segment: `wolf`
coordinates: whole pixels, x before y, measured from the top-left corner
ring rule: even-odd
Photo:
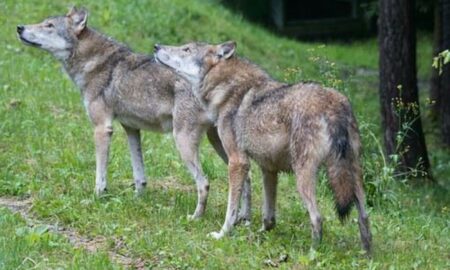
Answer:
[[[201,137],[206,132],[210,142],[221,158],[227,163],[228,159],[211,120],[201,105],[188,89],[189,84],[168,68],[156,62],[153,56],[142,55],[134,53],[127,47],[87,26],[88,14],[87,9],[72,7],[66,15],[50,17],[38,24],[17,26],[18,37],[25,44],[48,51],[62,63],[64,69],[80,90],[85,109],[94,127],[94,135],[96,154],[96,175],[95,194],[101,194],[106,190],[107,182],[106,175],[110,142],[113,131],[112,123],[114,119],[120,122],[127,134],[132,164],[135,189],[139,195],[147,184],[145,175],[140,136],[140,130],[149,130],[159,132],[173,132],[174,139],[180,155],[196,182],[198,197],[196,208],[193,214],[188,217],[192,219],[199,218],[204,212],[207,200],[209,185],[200,165],[198,150]],[[250,189],[243,201],[241,215],[243,220],[249,220],[250,212]]]
[[[229,189],[228,203],[225,221],[220,231],[209,234],[216,239],[221,238],[232,229],[237,220],[237,208],[244,181],[250,167],[250,158],[257,162],[262,172],[264,191],[263,216],[262,230],[270,230],[276,225],[275,213],[277,182],[278,172],[293,172],[296,177],[297,189],[308,211],[312,228],[312,247],[318,246],[322,238],[322,219],[318,209],[315,192],[316,175],[320,165],[325,164],[335,199],[337,212],[342,221],[349,215],[352,205],[355,204],[359,212],[359,226],[362,246],[369,253],[371,249],[371,235],[368,216],[364,207],[364,193],[362,183],[362,172],[359,159],[361,146],[357,123],[347,98],[337,91],[314,83],[285,84],[272,79],[264,70],[247,60],[235,56],[236,43],[231,41],[216,45],[204,43],[190,43],[180,46],[155,45],[155,55],[158,61],[175,70],[191,83],[194,95],[200,100],[216,122],[218,129],[218,133],[228,157]]]

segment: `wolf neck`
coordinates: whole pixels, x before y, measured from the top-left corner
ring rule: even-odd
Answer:
[[[71,53],[71,56],[63,62],[64,67],[68,74],[81,90],[83,92],[86,87],[87,87],[85,78],[91,73],[100,73],[104,69],[109,68],[107,63],[111,61],[111,57],[119,52],[129,52],[129,49],[124,46],[117,43],[113,40],[87,27],[80,35],[78,40]]]
[[[231,106],[235,107],[240,105],[245,95],[251,91],[256,92],[263,88],[263,86],[268,84],[273,85],[282,84],[272,79],[265,71],[246,60],[235,57],[234,56],[233,58],[222,62],[213,67],[208,73],[197,89],[200,98],[206,106],[208,111],[217,118],[221,111],[236,108],[230,108]]]

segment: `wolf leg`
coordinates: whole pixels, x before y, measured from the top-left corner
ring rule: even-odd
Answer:
[[[243,187],[245,179],[248,173],[250,167],[248,159],[244,154],[239,154],[234,156],[235,157],[230,156],[230,160],[228,165],[229,181],[229,189],[228,202],[225,221],[220,231],[218,232],[213,232],[208,235],[216,239],[219,239],[226,235],[232,229],[234,225],[237,221],[239,200]]]
[[[212,126],[209,127],[207,131],[207,137],[209,142],[210,142],[214,149],[221,158],[227,165],[228,163],[228,157],[223,147],[222,143],[218,134],[217,129],[216,127],[212,125]]]
[[[238,222],[243,222],[246,226],[250,225],[251,217],[251,182],[249,174],[245,178],[244,186],[242,191],[240,208],[238,216]],[[218,134],[216,126],[211,126],[207,131],[207,136],[209,141],[215,150],[225,163],[228,164],[228,157],[224,149],[221,141]]]
[[[122,125],[126,132],[129,146],[132,164],[135,187],[136,194],[141,194],[143,191],[147,183],[146,181],[145,170],[142,152],[140,130],[131,128],[124,125]]]
[[[271,230],[275,226],[276,222],[275,212],[276,206],[277,179],[277,173],[267,171],[263,170],[264,197],[263,208],[263,225],[261,231]]]
[[[361,181],[357,181],[355,186],[356,206],[359,213],[359,226],[361,239],[363,247],[367,254],[371,255],[372,236],[370,230],[369,220],[368,216],[364,207],[364,192],[363,190]]]
[[[251,185],[250,176],[248,172],[247,174],[244,181],[243,188],[241,195],[240,206],[238,217],[238,222],[242,222],[245,226],[249,226],[251,221]]]
[[[180,154],[182,159],[193,177],[196,183],[198,195],[198,199],[196,208],[194,213],[187,218],[191,219],[196,219],[202,216],[205,210],[209,189],[209,185],[208,181],[203,172],[200,161],[198,152],[200,140],[203,133],[203,128],[199,126],[192,130],[192,126],[188,129],[180,129],[174,128],[174,136],[177,148]]]
[[[313,248],[317,247],[320,243],[322,238],[322,221],[320,213],[318,210],[315,191],[315,187],[317,170],[318,166],[314,162],[311,161],[301,162],[294,168],[297,180],[297,187],[304,204],[307,209],[309,214],[312,227],[312,246]]]
[[[107,182],[106,176],[107,170],[107,166],[109,153],[109,149],[111,138],[113,131],[112,124],[109,120],[107,123],[100,125],[95,126],[94,137],[95,141],[96,155],[96,182],[95,193],[98,195],[102,194],[106,190]]]

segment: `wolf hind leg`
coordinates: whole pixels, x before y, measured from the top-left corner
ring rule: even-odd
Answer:
[[[132,164],[135,189],[137,195],[141,194],[146,186],[147,183],[145,174],[145,170],[142,152],[140,131],[139,129],[135,129],[122,125],[126,132],[129,146]]]
[[[361,238],[363,249],[368,253],[366,254],[371,255],[372,251],[372,236],[370,231],[370,227],[368,215],[366,212],[364,205],[364,193],[361,185],[357,183],[355,192],[356,198],[356,206],[359,213],[358,221],[359,221],[360,236]]]
[[[265,231],[270,230],[274,228],[276,224],[276,204],[277,182],[277,172],[271,172],[263,170],[264,197],[263,208],[263,225],[260,231]]]
[[[297,188],[301,198],[304,204],[308,211],[312,228],[312,247],[315,248],[319,245],[322,239],[322,220],[317,204],[315,188],[318,166],[317,162],[310,160],[305,161],[307,162],[298,162],[299,164],[295,165],[294,168],[295,173],[297,182]]]
[[[358,223],[360,232],[360,236],[363,248],[367,253],[370,257],[372,250],[372,237],[371,233],[370,228],[369,218],[364,206],[365,202],[365,196],[362,184],[362,177],[361,170],[358,163],[353,170],[354,174],[356,178],[354,189],[355,199],[355,204],[358,211]]]

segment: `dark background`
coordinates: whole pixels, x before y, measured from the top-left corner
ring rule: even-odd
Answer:
[[[302,39],[312,39],[310,38],[323,39],[335,38],[344,39],[373,36],[377,35],[378,1],[370,0],[316,0],[312,1],[308,0],[223,0],[223,3],[235,12],[239,13],[247,19],[262,25],[281,35]],[[419,31],[431,32],[433,28],[433,0],[418,0],[416,3],[415,21]]]

